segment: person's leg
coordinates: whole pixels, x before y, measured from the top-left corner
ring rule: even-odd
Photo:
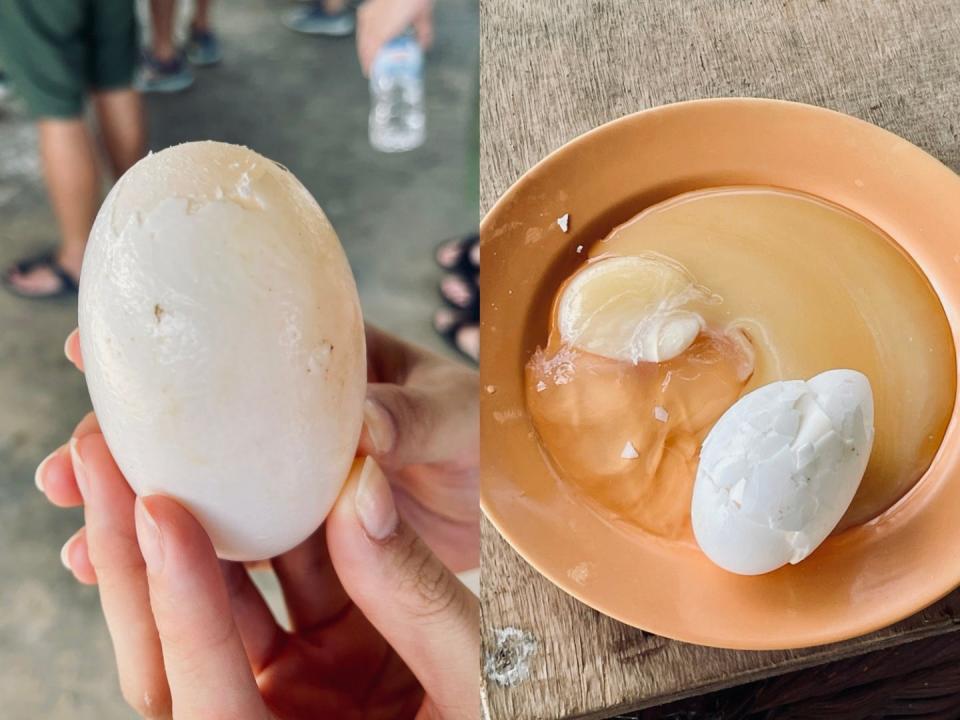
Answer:
[[[177,54],[173,39],[174,31],[175,0],[150,0],[151,30],[151,54],[157,60],[163,63],[173,60]]]
[[[150,0],[151,30],[150,49],[144,53],[144,61],[135,86],[142,92],[172,93],[184,90],[192,85],[194,81],[193,73],[174,43],[175,0]]]
[[[144,155],[146,146],[146,129],[141,96],[135,91],[129,88],[95,92],[93,96],[96,113],[102,140],[115,178],[119,178],[130,167]]]
[[[194,31],[203,32],[208,32],[211,30],[210,13],[211,0],[196,0],[194,14],[191,26]]]
[[[63,242],[57,256],[64,268],[74,276],[78,276],[84,248],[99,206],[100,188],[95,148],[91,132],[83,119],[67,120],[48,119],[38,122],[41,162],[44,176]]]
[[[193,19],[192,19],[186,53],[191,63],[201,67],[217,64],[222,58],[219,40],[212,28],[210,15],[211,9],[211,0],[196,0]]]
[[[52,208],[60,230],[61,244],[55,256],[57,262],[74,280],[79,277],[85,244],[99,207],[99,180],[93,139],[85,121],[78,119],[43,119],[38,122],[40,154],[43,173]],[[48,265],[39,264],[25,272],[12,271],[7,280],[21,293],[38,296],[56,292],[63,282]]]
[[[43,296],[63,290],[66,283],[57,273],[63,272],[74,280],[78,277],[84,246],[98,208],[99,194],[98,172],[92,135],[83,120],[83,101],[90,56],[85,32],[88,22],[86,5],[68,0],[52,0],[42,3],[15,0],[0,3],[0,43],[4,47],[5,67],[32,115],[37,119],[41,165],[50,203],[60,231],[60,246],[50,259],[18,262],[4,273],[3,280],[13,290],[21,294]]]

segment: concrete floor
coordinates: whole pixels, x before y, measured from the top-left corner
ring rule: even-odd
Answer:
[[[439,276],[430,255],[440,239],[467,231],[477,223],[477,199],[469,195],[472,113],[476,113],[477,7],[475,0],[446,0],[437,6],[437,42],[427,64],[428,141],[424,148],[394,157],[373,151],[366,140],[367,89],[356,62],[353,39],[331,40],[297,36],[280,27],[277,16],[285,4],[266,0],[228,0],[215,17],[225,45],[226,61],[219,67],[199,72],[197,85],[183,95],[148,99],[152,148],[204,137],[242,143],[288,166],[315,195],[337,229],[352,263],[368,319],[436,349],[444,349],[429,327]],[[0,292],[0,716],[10,720],[109,720],[133,717],[120,699],[110,647],[95,590],[77,585],[59,563],[60,544],[81,524],[80,512],[53,509],[33,487],[33,470],[46,453],[65,440],[74,424],[89,408],[84,382],[62,356],[63,339],[76,322],[75,300],[28,302]],[[15,110],[0,111],[0,266],[54,244],[57,235],[39,175],[34,132],[29,122]]]

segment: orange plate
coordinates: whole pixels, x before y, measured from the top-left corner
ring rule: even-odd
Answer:
[[[842,640],[878,629],[922,609],[960,585],[960,436],[956,405],[943,444],[925,476],[900,502],[876,520],[830,538],[806,561],[763,576],[742,578],[719,569],[697,550],[612,526],[558,483],[544,459],[524,404],[523,367],[537,345],[545,341],[553,293],[583,258],[574,248],[596,241],[647,206],[683,192],[714,186],[760,184],[805,191],[849,208],[882,228],[918,262],[942,301],[957,345],[960,321],[960,177],[907,141],[865,122],[821,108],[779,101],[729,99],[686,102],[657,108],[611,122],[565,145],[529,171],[497,203],[481,224],[483,260],[482,287],[482,509],[510,544],[549,580],[596,610],[636,627],[682,641],[738,649],[794,648]],[[569,233],[562,232],[555,220],[568,212]]]

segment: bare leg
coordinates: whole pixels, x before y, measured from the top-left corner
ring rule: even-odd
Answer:
[[[120,176],[144,155],[146,143],[146,130],[143,109],[140,94],[131,89],[120,89],[94,93],[93,99],[103,143],[115,178]]]
[[[192,28],[201,32],[205,32],[210,30],[210,12],[211,0],[196,0],[193,20],[192,21]]]
[[[173,59],[176,53],[173,40],[175,0],[150,0],[151,26],[151,52],[156,59],[163,62]]]
[[[43,172],[52,207],[58,223],[62,242],[57,254],[58,263],[74,278],[79,277],[84,248],[99,205],[99,182],[94,144],[91,133],[82,119],[45,119],[38,122],[40,153]],[[47,267],[38,267],[26,273],[13,273],[8,279],[22,291],[33,294],[44,294],[56,291],[62,282]]]

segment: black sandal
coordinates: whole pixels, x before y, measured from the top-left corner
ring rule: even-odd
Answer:
[[[18,297],[30,299],[47,299],[76,294],[78,290],[78,283],[59,263],[53,250],[40,255],[19,261],[9,268],[3,276],[2,281],[7,290]],[[23,291],[10,280],[14,273],[25,274],[39,267],[46,267],[59,279],[60,285],[58,289],[50,292],[31,293]]]
[[[463,357],[475,365],[480,361],[462,345],[460,334],[461,330],[468,327],[474,327],[478,326],[478,320],[463,312],[446,308],[440,308],[433,315],[433,326],[436,332],[455,350]]]
[[[447,240],[436,247],[434,254],[434,259],[438,266],[449,272],[468,276],[478,272],[478,267],[472,256],[474,249],[479,243],[479,235],[475,233],[467,236]],[[445,261],[440,258],[449,249],[455,251],[453,261]]]

